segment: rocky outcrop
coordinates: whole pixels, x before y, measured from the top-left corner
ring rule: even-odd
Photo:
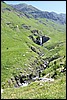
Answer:
[[[61,57],[57,54],[53,56],[54,57],[49,58],[49,62],[50,62],[56,59],[60,58]]]
[[[26,29],[29,30],[30,30],[30,27],[32,27],[24,24],[22,24],[21,27]]]
[[[1,10],[5,11],[6,10],[11,11],[11,9],[9,8],[4,8]]]
[[[46,36],[42,36],[42,44],[48,41],[50,38]]]
[[[39,45],[43,45],[43,43],[47,42],[50,38],[46,36],[38,36],[35,41],[34,37],[32,35],[28,36],[32,39],[32,41]]]
[[[32,33],[38,33],[38,30],[31,30]]]
[[[30,35],[29,38],[33,40],[32,41],[36,43],[36,41],[32,35]]]
[[[42,66],[41,64],[39,68],[38,66],[35,71],[32,71],[30,70],[30,73],[24,73],[21,71],[16,75],[15,75],[8,80],[7,83],[6,82],[3,86],[3,89],[8,82],[8,86],[6,87],[15,87],[26,86],[32,82],[40,79],[41,77],[42,71],[46,69],[44,68],[47,68],[49,64],[49,62],[47,61],[43,61],[43,62]],[[36,64],[38,62],[37,60]],[[32,66],[33,68],[33,63]],[[30,69],[32,68],[28,68]],[[35,63],[35,62],[34,61],[34,63]],[[35,66],[35,65],[34,64],[34,66]]]
[[[12,23],[10,22],[6,22],[7,25],[10,25]]]
[[[15,75],[12,77],[7,81],[8,83],[8,87],[11,87],[11,83],[13,88],[14,87],[18,87],[23,86],[21,87],[26,86],[29,84],[34,81],[37,81],[42,82],[40,81],[45,82],[49,82],[47,81],[52,82],[53,82],[56,77],[58,74],[58,71],[60,74],[62,71],[62,73],[66,72],[66,68],[63,64],[64,67],[61,69],[60,73],[59,71],[56,70],[55,72],[51,74],[49,73],[47,74],[43,73],[44,70],[49,67],[49,63],[54,60],[59,56],[55,55],[54,57],[55,58],[50,61],[49,59],[47,60],[48,59],[43,60],[45,59],[41,59],[41,61],[40,65],[37,59],[33,61],[35,62],[32,63],[31,62],[32,66],[33,67],[34,67],[36,62],[36,65],[38,62],[38,66],[37,66],[35,71],[33,72],[34,71],[30,70],[30,73],[26,73],[24,74],[21,70],[19,74],[18,72],[18,75]],[[56,61],[54,61],[55,66],[56,65]],[[5,83],[3,87],[4,87],[6,83]],[[28,68],[30,69],[32,68]]]
[[[36,52],[36,49],[35,48],[31,46],[31,50],[35,52]]]

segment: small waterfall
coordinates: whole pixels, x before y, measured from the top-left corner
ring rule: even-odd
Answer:
[[[40,45],[42,45],[42,36],[40,36]]]

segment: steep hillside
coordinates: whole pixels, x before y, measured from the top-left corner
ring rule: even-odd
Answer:
[[[60,98],[65,98],[66,94],[65,88],[66,84],[65,80],[66,72],[66,25],[64,24],[56,23],[53,21],[49,19],[43,18],[39,18],[35,19],[31,14],[28,15],[32,17],[28,17],[24,12],[20,12],[16,10],[10,6],[3,2],[1,2],[1,87],[3,90],[2,97],[0,98],[4,99],[8,98],[13,99],[11,98],[15,99],[40,98],[46,99],[45,98],[49,99],[50,98],[57,98],[62,99]],[[26,85],[29,85],[25,87],[22,87]],[[55,91],[54,91],[56,88],[57,86],[57,90]],[[52,91],[54,95],[52,97]],[[38,10],[34,8],[32,8],[35,10]],[[45,86],[45,90],[44,88]],[[50,87],[50,91],[49,89]],[[39,89],[39,93],[38,91]]]
[[[21,12],[23,12],[29,15],[27,16],[30,17],[29,14],[30,14],[35,18],[45,18],[53,20],[62,24],[65,24],[66,22],[66,14],[58,14],[54,12],[52,12],[42,11],[30,5],[25,4],[23,3],[24,4],[11,5],[12,7]]]

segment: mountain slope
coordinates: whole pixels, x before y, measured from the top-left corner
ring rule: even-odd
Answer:
[[[24,3],[21,4],[15,5],[10,5],[14,8],[17,8],[15,9],[21,11],[26,12],[30,12],[37,11],[41,11],[36,8],[30,5],[28,5]]]
[[[23,13],[21,13],[5,3],[1,2],[1,88],[5,90],[4,91],[2,94],[2,98],[11,98],[17,99],[28,98],[50,98],[65,98],[65,79],[66,73],[65,75],[66,69],[66,26],[58,23],[58,24],[48,19],[44,18],[39,18],[35,20],[32,16],[32,18],[28,18],[23,11]],[[39,79],[40,78],[44,78],[42,77],[48,74],[51,74],[47,76],[49,77],[47,78],[51,77],[55,80],[54,83],[47,82],[42,85],[41,82],[40,83]],[[20,74],[26,78],[22,78],[23,80],[23,82],[27,82],[29,83],[28,87],[21,87],[24,85],[19,86],[17,83],[16,79],[16,75],[18,77],[21,77]],[[35,42],[33,40],[37,41],[35,40],[41,36],[45,36],[51,38],[46,42],[42,44],[44,45],[39,45]],[[37,81],[39,82],[37,83],[32,81],[37,77],[38,77]],[[55,87],[56,84],[57,88],[56,92],[54,91],[52,89]],[[51,92],[53,91],[55,96],[51,97]],[[46,62],[49,62],[49,64],[45,65]],[[47,92],[44,91],[44,87],[45,87]],[[19,84],[20,82],[20,78],[18,80]],[[50,87],[51,89],[52,90],[49,90],[49,85]],[[34,33],[35,30],[37,30],[38,31]],[[38,72],[40,69],[41,73],[39,72]],[[48,87],[47,89],[47,83],[48,83]],[[29,95],[27,95],[26,94],[26,93],[28,94],[29,91]],[[32,93],[34,95],[31,97]],[[32,78],[29,76],[32,75]],[[63,90],[63,94],[62,92],[61,90]],[[61,95],[58,96],[58,93],[59,94]],[[46,68],[43,67],[47,66],[46,67]],[[39,91],[39,92],[36,91],[40,90]],[[50,91],[48,93],[48,90]],[[55,95],[56,94],[57,92],[57,95]],[[38,74],[40,73],[40,75]],[[63,88],[62,86],[63,84]],[[8,93],[8,97],[7,95]],[[26,97],[24,96],[26,95]],[[30,77],[27,77],[28,76]],[[29,79],[30,78],[32,79]],[[39,85],[40,84],[40,87]],[[49,84],[52,84],[50,85]],[[41,87],[42,86],[42,89]],[[43,95],[40,95],[41,94]]]
[[[12,7],[21,12],[24,12],[29,15],[30,14],[35,18],[45,18],[53,20],[61,23],[61,24],[65,24],[66,22],[66,14],[59,14],[52,12],[41,11],[34,7],[30,5],[24,4],[18,4],[16,5],[11,5]]]

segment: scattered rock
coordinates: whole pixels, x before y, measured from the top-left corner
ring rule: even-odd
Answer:
[[[30,35],[29,38],[32,39],[33,42],[36,42],[32,35]]]
[[[16,68],[16,70],[19,70],[19,68]]]
[[[45,64],[44,64],[42,64],[45,70],[46,66]]]
[[[22,83],[22,87],[27,86],[28,86],[28,83]]]
[[[31,50],[35,52],[36,52],[35,48],[33,47],[31,47]]]
[[[11,11],[11,9],[9,8],[3,8],[6,10]]]
[[[46,82],[50,81],[53,82],[55,80],[51,78],[47,78],[43,77],[45,78],[40,78],[40,81]]]
[[[32,33],[36,33],[37,35],[38,31],[39,30],[31,30]]]
[[[18,85],[21,86],[22,85],[21,82],[18,82]]]
[[[41,86],[43,86],[43,83],[38,84]]]
[[[3,93],[3,91],[5,90],[1,89],[1,93]]]
[[[14,28],[18,28],[18,25],[17,25],[15,26],[14,27]]]
[[[23,64],[26,66],[27,66],[27,64]]]
[[[55,72],[51,77],[51,78],[55,78],[55,77],[57,74],[57,72]]]
[[[10,22],[6,22],[7,25],[10,25],[12,23]]]
[[[14,88],[15,86],[17,89],[18,85],[19,84],[14,84]]]
[[[11,77],[11,81],[14,83],[15,82],[14,77]]]
[[[37,76],[35,77],[33,77],[32,80],[35,81],[40,77]]]
[[[26,54],[22,55],[25,56],[25,55]]]
[[[28,26],[24,24],[22,24],[22,27],[28,30],[30,30],[30,27],[32,26]]]
[[[8,83],[10,86],[11,84],[11,80],[9,78]]]
[[[25,78],[27,77],[23,74],[19,77],[21,78]]]

